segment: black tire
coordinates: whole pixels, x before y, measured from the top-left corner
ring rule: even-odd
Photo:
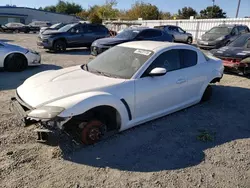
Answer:
[[[209,84],[204,92],[203,96],[202,97],[201,102],[204,102],[209,101],[212,95],[212,86],[210,85]]]
[[[187,42],[187,44],[192,44],[193,42],[193,41],[192,37],[188,37]]]
[[[66,43],[62,40],[58,40],[54,42],[53,46],[53,50],[56,52],[65,52],[66,50]]]
[[[13,53],[15,54],[11,54],[7,56],[4,62],[4,68],[6,71],[13,72],[20,72],[26,69],[28,65],[28,64],[27,60],[25,56],[21,54]]]

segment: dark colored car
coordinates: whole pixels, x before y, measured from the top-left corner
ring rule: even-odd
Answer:
[[[249,28],[245,25],[228,25],[225,24],[221,25],[214,27],[201,36],[201,37],[197,42],[198,47],[206,49],[216,49],[227,45],[236,39],[241,34],[250,32]]]
[[[126,42],[142,40],[146,40],[159,41],[173,42],[173,37],[167,33],[159,29],[147,28],[138,28],[134,29],[127,29],[118,34],[114,37],[110,38],[106,38],[97,40],[91,45],[91,53],[93,56],[97,56],[99,54],[116,45]]]
[[[225,68],[225,71],[230,71],[238,73],[241,73],[245,75],[250,73],[250,33],[245,33],[247,34],[243,34],[227,46],[223,47],[219,49],[214,49],[210,51],[212,55],[223,60],[223,64]]]
[[[34,33],[39,32],[42,27],[50,27],[52,24],[50,22],[46,21],[36,21],[32,22],[28,25],[30,29],[30,31]]]
[[[21,32],[28,33],[30,32],[30,30],[28,26],[21,23],[16,23],[12,22],[14,23],[8,23],[4,25],[1,26],[1,31],[4,32],[13,32],[17,33]]]
[[[108,37],[110,36],[109,31],[106,27],[100,24],[79,23],[76,23],[72,24],[68,24],[58,30],[45,31],[39,35],[37,43],[37,45],[43,47],[43,48],[53,50],[57,52],[64,51],[68,48],[77,47],[90,47],[93,41],[94,41],[101,38]]]
[[[162,29],[163,30],[174,37],[174,41],[177,42],[181,42],[189,44],[192,44],[193,40],[193,37],[191,33],[187,33],[186,31],[181,28],[177,26],[171,25],[162,25],[160,26],[155,26],[154,28]]]
[[[53,30],[57,30],[61,28],[66,25],[68,24],[66,23],[58,23],[54,24],[49,27],[50,26],[46,27],[41,27],[40,32],[41,33],[45,32],[43,31]]]

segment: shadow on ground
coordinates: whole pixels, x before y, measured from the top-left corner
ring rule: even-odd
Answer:
[[[65,159],[75,163],[97,167],[107,167],[127,171],[132,171],[149,172],[165,170],[180,169],[196,165],[200,163],[204,160],[204,150],[215,147],[228,142],[236,140],[250,137],[250,113],[249,109],[250,103],[250,90],[236,87],[214,86],[214,94],[210,102],[197,105],[187,109],[135,128],[129,130],[107,139],[93,146],[82,148],[71,154],[64,154]],[[212,134],[213,141],[204,143],[196,138],[200,134],[199,130],[206,130]]]
[[[28,78],[33,75],[43,71],[50,70],[56,70],[62,68],[59,66],[48,64],[43,64],[37,67],[30,67],[25,70],[26,71],[18,72],[7,72],[2,69],[0,72],[0,90],[4,90],[15,89],[19,86]]]
[[[46,52],[48,53],[55,54],[61,54],[66,55],[64,54],[69,55],[90,55],[90,53],[91,53],[89,49],[85,48],[79,48],[77,49],[68,49],[64,52],[55,52],[47,50]]]
[[[5,39],[0,39],[0,42],[13,42],[13,40]]]

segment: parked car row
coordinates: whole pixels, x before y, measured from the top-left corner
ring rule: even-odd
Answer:
[[[41,27],[47,27],[51,26],[51,24],[50,22],[42,21],[34,21],[27,25],[21,23],[17,23],[13,22],[5,24],[0,26],[0,32],[10,32],[21,33],[19,32],[27,33],[31,32],[35,33],[40,31]]]

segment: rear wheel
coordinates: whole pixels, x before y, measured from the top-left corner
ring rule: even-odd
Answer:
[[[212,95],[212,86],[210,85],[209,84],[204,92],[203,96],[202,97],[201,102],[204,102],[210,100],[210,99]]]
[[[57,52],[62,52],[66,51],[66,43],[65,42],[61,40],[56,40],[58,41],[55,41],[53,46],[53,50]]]
[[[28,65],[27,60],[25,56],[21,54],[11,54],[7,56],[4,62],[4,66],[5,70],[12,72],[18,72],[22,71],[26,69]]]

